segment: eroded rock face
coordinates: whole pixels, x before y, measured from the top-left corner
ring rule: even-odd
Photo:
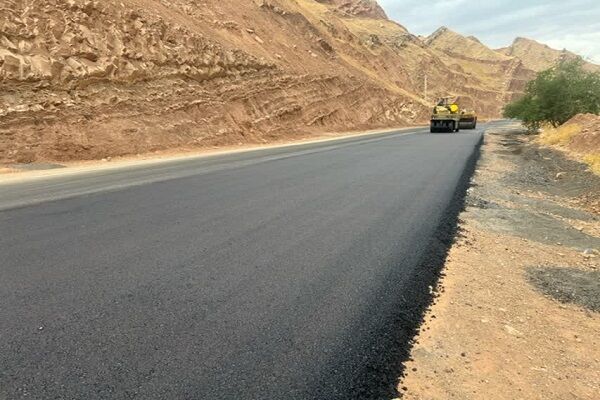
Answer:
[[[150,0],[8,0],[8,5],[0,10],[0,163],[52,160],[93,159],[167,149],[268,141],[291,135],[305,135],[326,130],[346,130],[405,124],[422,116],[425,108],[413,99],[385,88],[339,65],[333,39],[286,0],[258,0],[241,4],[236,1]]]
[[[4,81],[47,81],[67,83],[90,78],[125,81],[138,81],[143,79],[181,75],[200,80],[270,68],[269,64],[236,50],[227,50],[201,36],[136,10],[111,1],[43,0],[20,1],[9,0],[9,7],[0,8],[0,78]]]

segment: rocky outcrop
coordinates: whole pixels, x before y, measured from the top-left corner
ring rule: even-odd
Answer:
[[[509,60],[510,58],[491,49],[484,45],[479,41],[473,38],[466,37],[455,32],[446,27],[441,27],[428,37],[425,40],[426,45],[430,48],[442,51],[454,57],[461,58],[467,58],[480,61],[501,62]]]
[[[27,2],[13,1],[13,7],[0,10],[0,44],[0,77],[5,81],[45,81],[77,84],[78,81],[95,78],[125,81],[139,81],[149,78],[184,75],[197,80],[209,79],[217,76],[236,75],[272,67],[270,65],[238,50],[226,50],[206,38],[169,24],[162,20],[109,1],[57,1],[36,0]]]
[[[377,19],[387,19],[387,16],[384,10],[379,5],[376,0],[316,0],[317,2],[332,5],[339,11],[350,16],[356,16]]]

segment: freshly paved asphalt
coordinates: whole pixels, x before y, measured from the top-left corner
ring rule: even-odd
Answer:
[[[378,331],[394,332],[399,303],[408,306],[418,266],[450,203],[481,138],[481,130],[449,134],[429,134],[421,129],[409,134],[402,132],[160,164],[0,185],[0,399],[349,399],[358,397],[357,386],[379,371],[367,370],[382,350]]]

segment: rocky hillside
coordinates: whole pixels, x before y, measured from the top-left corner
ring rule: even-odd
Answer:
[[[379,5],[376,0],[316,0],[317,2],[334,6],[334,9],[349,16],[354,16],[378,19],[387,19],[387,16],[385,12]]]
[[[324,132],[408,125],[426,120],[434,96],[452,94],[459,95],[463,103],[480,111],[485,117],[497,116],[504,102],[518,94],[533,73],[518,57],[494,52],[477,41],[443,29],[423,41],[387,17],[374,0],[202,0],[6,0],[0,12],[0,164],[46,160],[93,159],[168,149],[243,143],[257,143]],[[429,90],[425,99],[425,79]]]
[[[487,47],[473,37],[465,37],[443,26],[424,40],[425,46],[447,66],[463,76],[465,83],[460,87],[453,88],[455,93],[461,96],[461,104],[465,107],[474,108],[487,116],[498,116],[502,106],[522,93],[527,82],[535,76],[535,71],[524,65],[520,59],[502,54]]]

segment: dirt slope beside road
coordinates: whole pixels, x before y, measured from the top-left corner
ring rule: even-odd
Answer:
[[[122,2],[52,1],[13,2],[0,12],[2,30],[0,74],[0,162],[29,162],[39,160],[93,159],[179,147],[269,141],[272,137],[307,134],[327,130],[344,130],[405,124],[418,118],[425,108],[400,89],[382,86],[357,73],[340,71],[332,49],[308,20],[296,11],[286,11],[269,3],[210,2],[204,8],[183,0],[170,2],[126,0]]]
[[[569,156],[575,159],[581,160],[588,164],[593,172],[600,175],[600,116],[592,114],[581,114],[574,117],[561,126],[555,129],[546,129],[540,136],[540,143],[552,146],[563,151]]]
[[[598,334],[600,330],[600,214],[597,206],[600,199],[600,179],[587,171],[585,166],[565,158],[555,151],[539,147],[517,127],[488,132],[480,163],[467,199],[468,208],[461,216],[461,236],[451,250],[439,289],[439,296],[427,315],[412,351],[412,360],[405,365],[407,373],[400,385],[404,399],[419,400],[450,399],[590,399],[596,399],[600,389],[600,344]]]

